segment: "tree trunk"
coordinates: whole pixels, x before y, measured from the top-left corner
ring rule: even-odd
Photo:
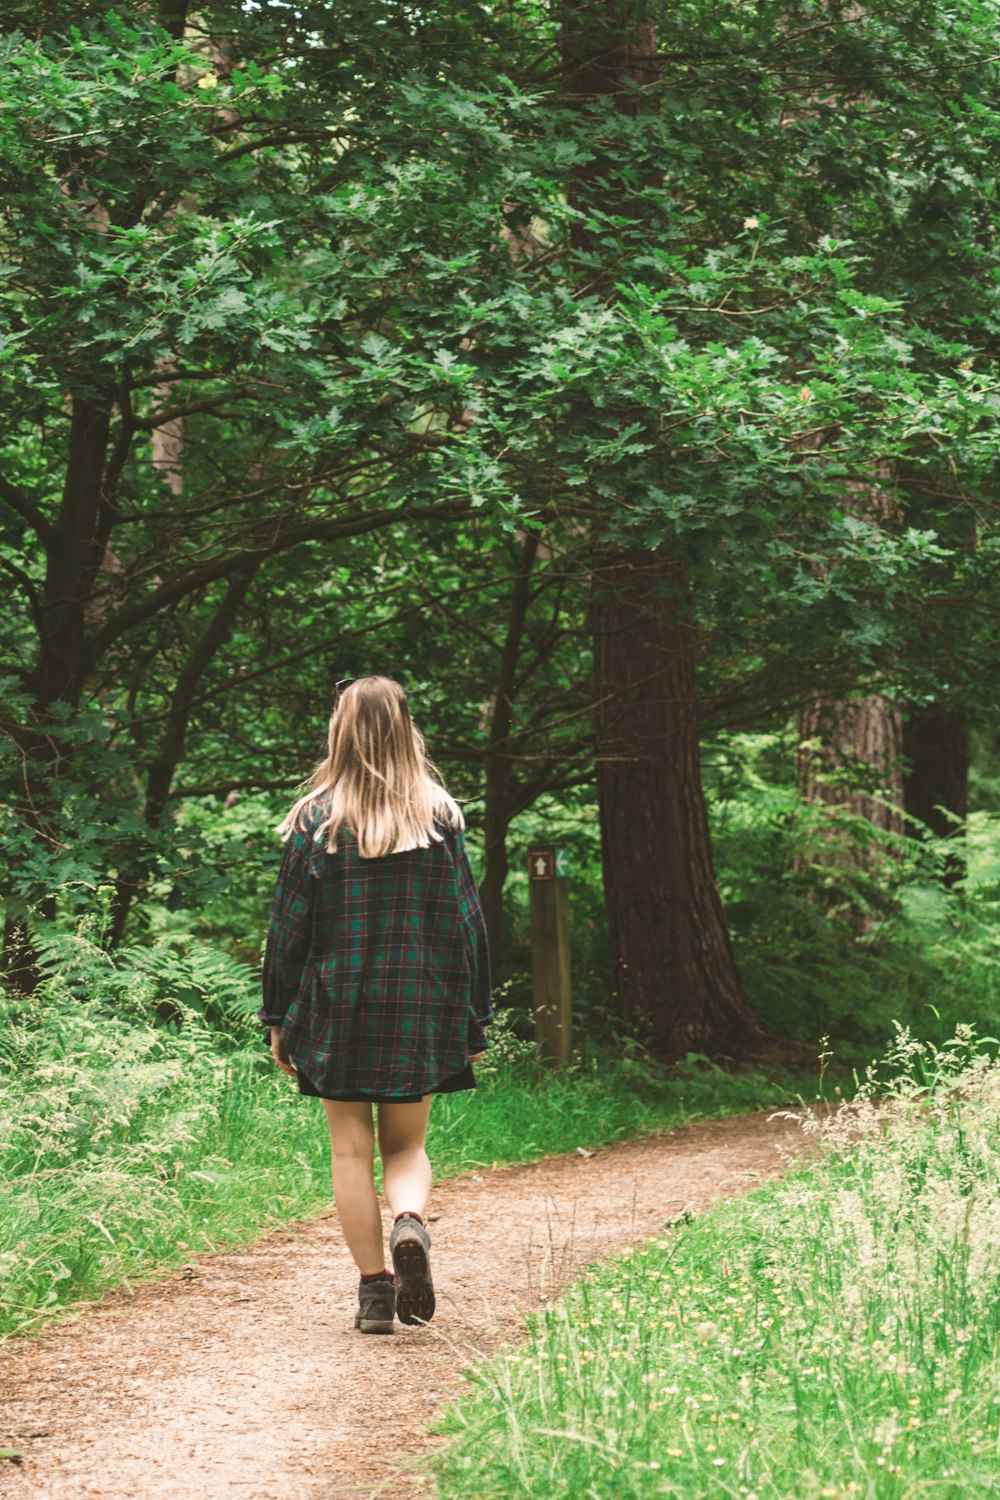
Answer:
[[[799,743],[795,759],[799,793],[806,801],[866,819],[874,829],[896,836],[903,833],[902,716],[897,706],[880,694],[845,700],[814,700],[800,710],[796,720]],[[863,843],[839,826],[835,812],[820,830],[819,848],[811,844],[798,849],[792,862],[795,873],[804,874],[818,864],[853,875],[877,876],[900,854],[895,842],[873,838]],[[871,932],[876,916],[870,909],[859,910],[848,881],[843,886],[834,878],[835,906],[861,933]]]
[[[66,752],[63,737],[46,732],[52,721],[50,709],[58,701],[77,707],[89,669],[89,643],[85,629],[87,601],[106,548],[103,527],[107,510],[104,482],[111,418],[111,398],[76,397],[72,399],[67,468],[57,524],[45,533],[46,573],[38,619],[40,648],[29,680],[35,699],[29,722],[17,736],[22,770],[13,798],[19,817],[41,842],[52,841],[51,818]],[[29,916],[15,905],[5,920],[3,966],[9,984],[18,992],[30,994],[40,979]],[[44,919],[54,917],[54,900],[40,889],[33,907]]]
[[[182,418],[174,417],[153,427],[150,437],[152,467],[175,497],[183,493],[183,457],[185,426]],[[154,407],[169,408],[174,393],[172,382],[167,381],[153,388],[151,395]],[[175,356],[169,356],[157,361],[157,367],[166,376],[177,373],[179,362]],[[164,217],[168,220],[176,219],[176,210],[170,209]]]
[[[679,1057],[690,1051],[729,1051],[760,1035],[736,970],[715,878],[701,777],[694,679],[694,636],[689,617],[686,576],[682,563],[665,552],[610,550],[597,543],[592,592],[595,673],[597,778],[605,899],[617,969],[616,1007],[633,1032],[665,1056]],[[564,0],[562,50],[564,91],[569,105],[582,110],[612,99],[625,117],[641,109],[642,92],[627,84],[650,85],[656,78],[656,35],[651,21],[631,7]],[[596,154],[568,186],[572,204],[620,215],[645,211],[642,202],[629,206],[627,189],[606,187],[614,146],[605,122],[595,129]],[[593,259],[601,247],[578,222],[574,230],[574,245]],[[598,503],[595,520],[599,535],[608,501]]]
[[[40,887],[32,899],[16,894],[16,884],[25,856],[19,851],[8,860],[1,887],[4,907],[2,972],[6,982],[15,993],[31,995],[41,980],[37,948],[33,937],[31,917],[35,913],[44,921],[52,921],[56,913],[55,899]],[[39,844],[55,845],[56,838],[52,825],[52,780],[59,763],[59,742],[42,732],[19,727],[11,733],[20,758],[20,774],[8,793],[11,809],[23,828],[28,829]]]
[[[821,802],[864,818],[876,829],[898,836],[903,832],[902,718],[899,708],[883,695],[874,694],[854,699],[814,699],[797,714],[798,741],[797,778],[800,793],[810,802]],[[809,742],[813,749],[802,748]]]
[[[223,597],[202,634],[194,644],[178,676],[155,757],[149,766],[144,815],[145,822],[152,830],[158,827],[168,804],[174,776],[184,754],[190,717],[203,675],[230,636],[260,564],[252,564],[230,579]],[[123,937],[131,905],[148,878],[149,872],[144,858],[129,858],[127,852],[123,861],[125,867],[116,882],[109,939],[111,946],[117,946]]]
[[[186,24],[188,5],[188,0],[160,0],[156,8],[159,22],[175,40],[180,40],[183,36]]]
[[[679,1057],[690,1051],[730,1051],[760,1035],[738,977],[714,873],[706,807],[702,788],[694,681],[694,643],[684,566],[664,553],[610,551],[596,559],[593,588],[598,792],[607,908],[613,949],[618,958],[617,1009],[635,1034],[665,1056]]]
[[[963,848],[964,826],[968,813],[968,785],[971,754],[964,713],[935,704],[908,712],[903,725],[903,752],[908,769],[904,772],[904,805],[911,835],[923,836],[927,827],[936,837],[954,840],[955,847],[945,860],[941,877],[943,884],[950,888],[964,880],[967,871]]]
[[[109,530],[104,482],[111,421],[111,401],[77,397],[72,400],[68,461],[58,521],[46,546],[46,574],[42,603],[39,652],[30,680],[35,694],[35,715],[41,723],[49,706],[58,700],[77,706],[89,669],[89,643],[85,631],[87,602],[104,560]]]
[[[793,859],[793,869],[801,875],[816,863],[850,872],[877,875],[887,861],[900,858],[896,838],[903,833],[902,716],[899,707],[883,694],[871,693],[853,698],[837,699],[819,696],[801,707],[797,715],[796,781],[802,798],[865,819],[874,829],[892,836],[887,840],[872,839],[863,844],[839,827],[835,816],[821,830],[821,849],[799,848]],[[881,466],[873,480],[849,480],[844,493],[844,509],[890,530],[902,519],[898,504],[886,482],[892,478],[888,466]],[[851,912],[860,931],[870,931],[874,918],[870,912]]]
[[[480,890],[494,975],[500,975],[502,959],[502,897],[508,870],[506,839],[511,814],[508,742],[512,722],[517,667],[530,599],[530,576],[541,538],[537,532],[527,532],[524,537],[512,594],[493,703],[485,768],[484,872]]]

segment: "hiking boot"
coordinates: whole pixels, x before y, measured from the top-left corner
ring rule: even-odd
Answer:
[[[391,1232],[389,1246],[395,1275],[396,1313],[402,1323],[411,1324],[430,1321],[435,1309],[435,1297],[429,1262],[430,1235],[421,1221],[411,1216],[403,1216],[396,1221]]]
[[[355,1327],[364,1333],[383,1334],[392,1334],[395,1305],[395,1289],[392,1281],[387,1277],[372,1281],[359,1281],[359,1306],[355,1318]]]

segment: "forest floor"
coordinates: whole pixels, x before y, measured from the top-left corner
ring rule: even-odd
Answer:
[[[452,1179],[434,1190],[429,1208],[438,1309],[433,1323],[383,1336],[360,1335],[353,1326],[357,1279],[332,1211],[317,1221],[273,1232],[245,1250],[201,1257],[172,1280],[124,1291],[53,1326],[33,1340],[15,1339],[0,1350],[0,1446],[19,1451],[20,1460],[0,1462],[0,1495],[8,1498],[101,1496],[118,1500],[399,1500],[431,1482],[414,1466],[434,1451],[428,1424],[461,1389],[464,1368],[520,1336],[523,1314],[539,1309],[592,1261],[657,1234],[666,1222],[779,1174],[812,1140],[796,1122],[760,1112],[695,1125],[582,1154]]]

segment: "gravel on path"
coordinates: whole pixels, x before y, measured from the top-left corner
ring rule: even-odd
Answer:
[[[0,1351],[0,1445],[21,1450],[21,1462],[0,1461],[0,1495],[11,1500],[100,1497],[109,1500],[412,1500],[427,1482],[411,1465],[434,1447],[426,1425],[461,1389],[463,1368],[521,1335],[522,1317],[558,1294],[572,1276],[594,1260],[657,1234],[665,1222],[777,1175],[811,1140],[793,1119],[758,1112],[525,1166],[467,1174],[434,1188],[429,1212],[438,1307],[433,1323],[383,1336],[360,1335],[353,1326],[357,1278],[332,1211],[315,1222],[272,1233],[245,1250],[206,1256],[169,1281],[139,1287],[54,1325],[35,1340],[11,1340]]]

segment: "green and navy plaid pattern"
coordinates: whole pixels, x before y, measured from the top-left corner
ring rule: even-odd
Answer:
[[[360,1092],[384,1095],[425,1093],[462,1068],[470,1056],[487,1046],[485,1027],[492,1018],[490,975],[483,915],[461,832],[443,828],[444,841],[428,848],[363,859],[351,834],[342,829],[334,855],[315,843],[311,830],[294,832],[285,845],[274,898],[264,961],[262,1023],[278,1026],[296,1066],[324,1096]]]

